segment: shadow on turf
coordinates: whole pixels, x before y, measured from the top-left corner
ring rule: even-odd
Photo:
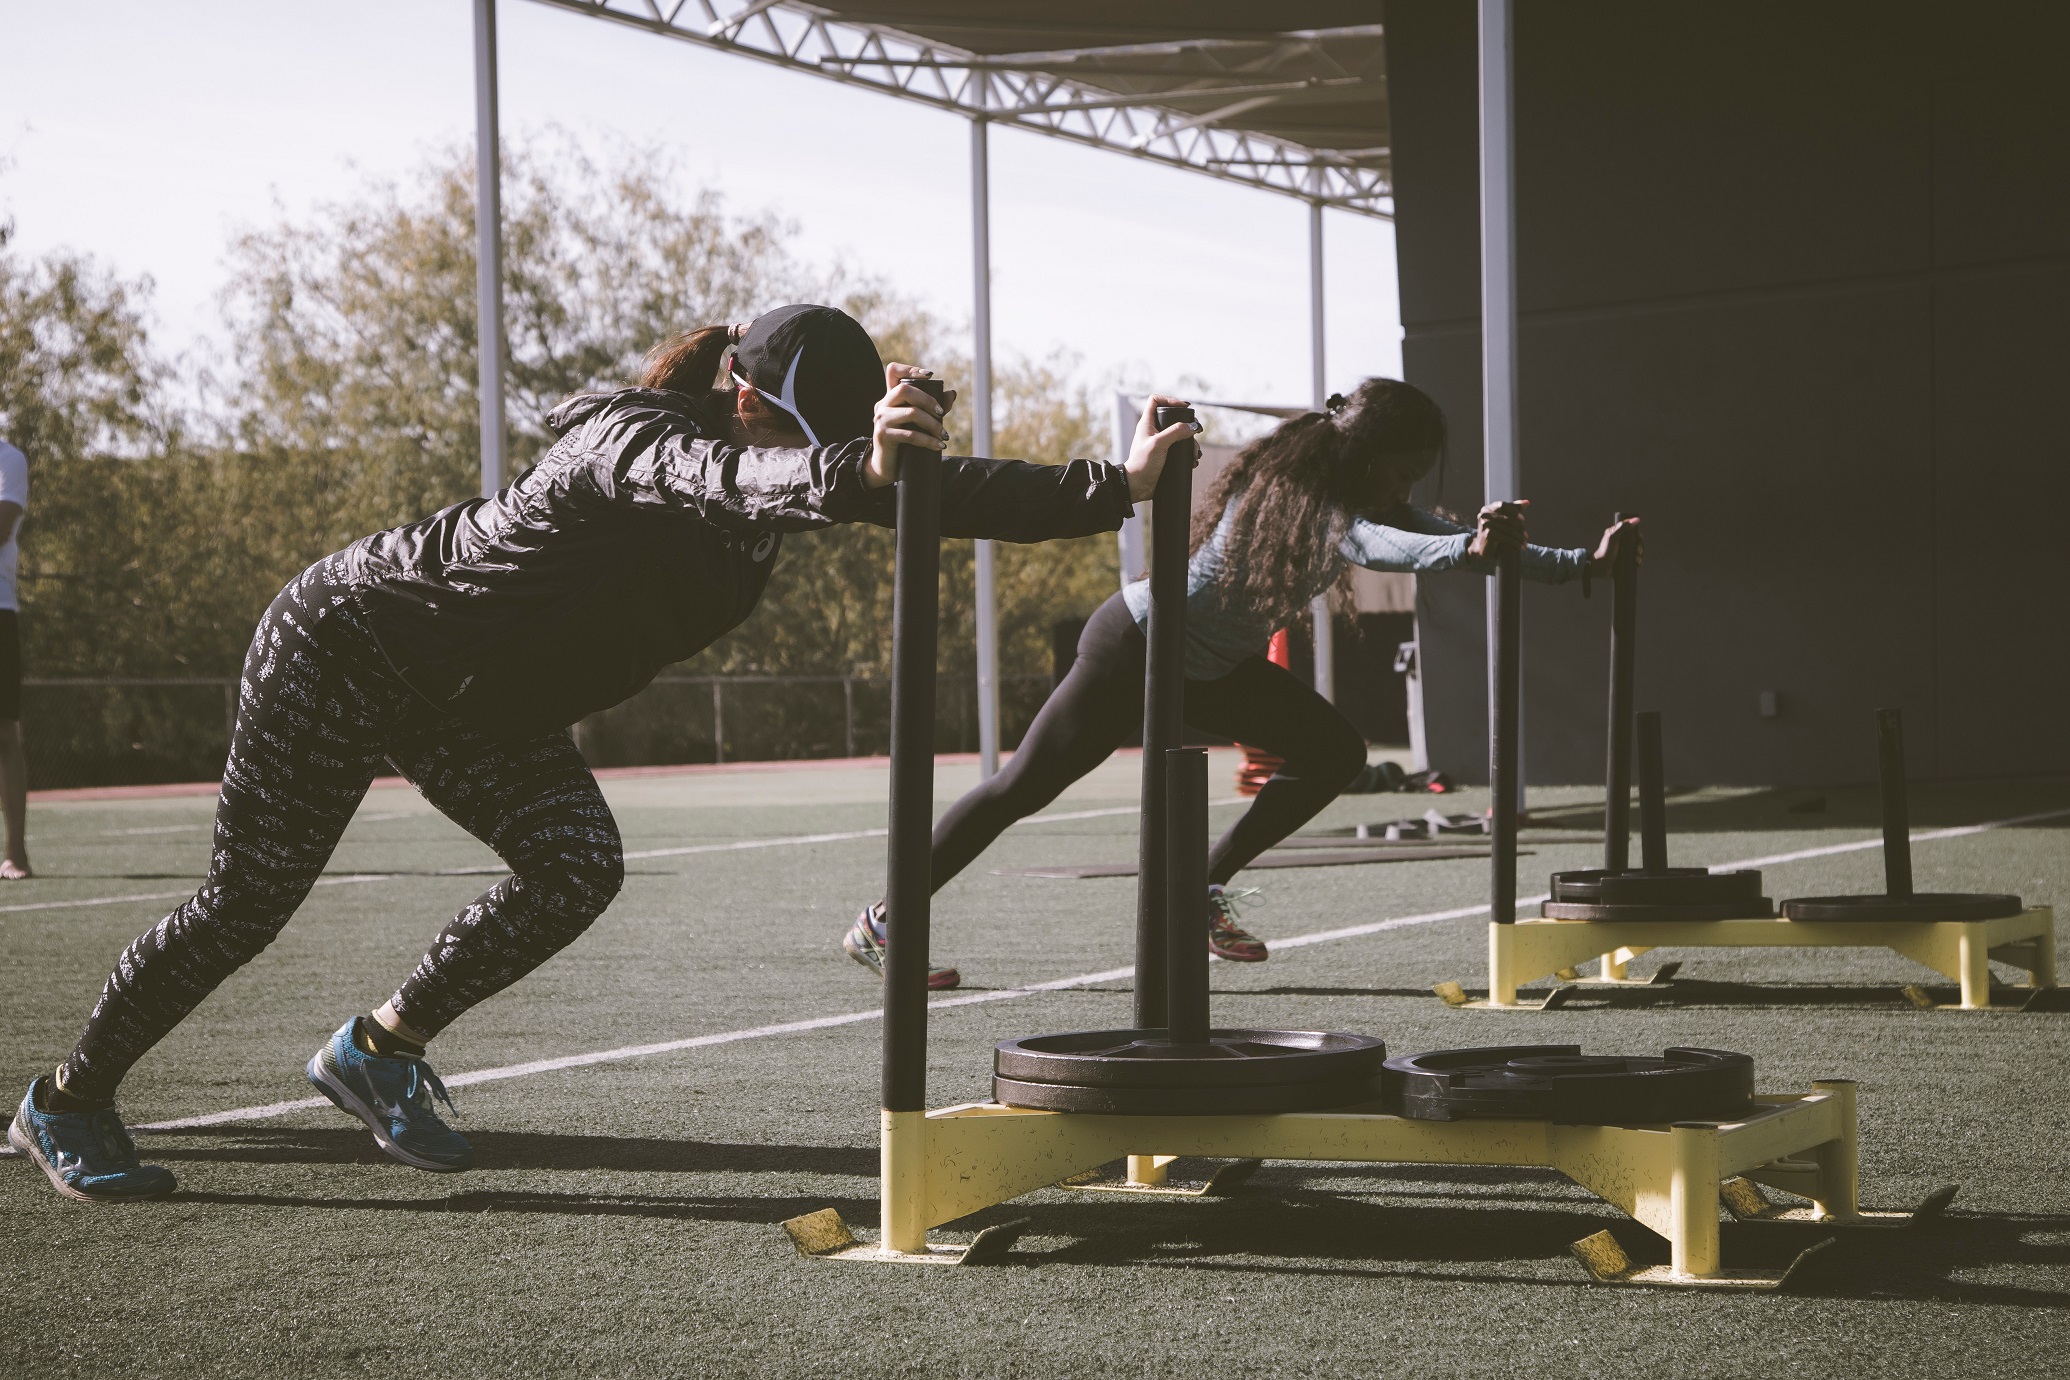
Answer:
[[[1285,996],[1329,996],[1429,998],[1432,994],[1429,987],[1397,988],[1363,987],[1291,986],[1260,987],[1213,986],[1210,991],[1214,997]],[[1102,995],[1133,995],[1133,985],[1075,987],[1043,992],[1045,997],[1088,993]],[[988,986],[965,983],[956,990],[960,993],[1016,991],[1027,990],[1013,986]]]
[[[1665,1261],[1666,1243],[1624,1218],[1607,1215],[1557,1173],[1493,1167],[1385,1165],[1275,1165],[1243,1192],[1226,1198],[1133,1201],[1077,1196],[1000,1205],[949,1225],[961,1232],[1028,1218],[1030,1240],[1016,1248],[1008,1264],[1175,1268],[1244,1273],[1593,1288],[1568,1260],[1568,1244],[1608,1225],[1640,1264]],[[1849,1232],[1797,1292],[1836,1297],[2051,1309],[2070,1309],[2070,1292],[1974,1281],[1957,1275],[2007,1267],[2058,1272],[2070,1266],[2070,1215],[1950,1213],[1909,1232]],[[483,1189],[419,1199],[182,1191],[173,1201],[231,1206],[411,1213],[513,1214],[774,1224],[817,1208],[836,1206],[851,1222],[875,1219],[875,1198],[564,1193]],[[877,1171],[875,1148],[701,1143],[658,1139],[481,1132],[474,1137],[483,1169],[813,1173],[868,1177]],[[258,1163],[361,1163],[394,1173],[357,1129],[242,1128],[152,1136],[153,1159]],[[1828,1232],[1810,1225],[1727,1223],[1722,1228],[1725,1259],[1736,1268],[1780,1268]]]
[[[1741,1010],[1775,1010],[1817,1008],[1883,1008],[1899,1012],[1918,1009],[1900,986],[1845,984],[1735,983],[1677,977],[1667,984],[1620,987],[1579,985],[1560,1009],[1567,1011],[1727,1008]],[[1947,1003],[1957,999],[1956,988],[1928,983],[1923,990]],[[1525,995],[1544,995],[1542,989]],[[1324,989],[1317,989],[1322,994],[1337,994]],[[1302,989],[1288,989],[1293,995]]]
[[[468,1130],[480,1170],[590,1170],[681,1173],[786,1172],[875,1177],[880,1169],[876,1147],[853,1147],[731,1144],[679,1139]],[[244,1127],[206,1128],[151,1134],[147,1146],[149,1158],[162,1161],[264,1164],[390,1164],[365,1131],[356,1127],[326,1128]]]
[[[1406,988],[1334,986],[1271,986],[1251,988],[1217,988],[1213,995],[1234,997],[1247,996],[1387,997],[1397,997],[1421,999],[1433,996],[1429,986]]]
[[[554,1193],[487,1190],[460,1192],[436,1198],[400,1198],[295,1196],[282,1194],[182,1192],[167,1201],[240,1207],[478,1215],[542,1215],[596,1218],[629,1217],[658,1220],[763,1223],[774,1229],[785,1219],[832,1205],[855,1220],[875,1220],[876,1200],[833,1198],[824,1195],[789,1197],[663,1196],[659,1195]]]
[[[1659,986],[1603,987],[1579,986],[1561,1008],[1568,1011],[1724,1007],[1744,1009],[1783,1009],[1813,1007],[1886,1007],[1896,1010],[1915,1010],[1902,988],[1839,984],[1785,984],[1712,982],[1679,978]],[[1428,999],[1434,994],[1426,987],[1284,985],[1252,988],[1216,988],[1215,996],[1306,997],[1374,997]],[[1545,988],[1524,990],[1523,995],[1543,998]]]
[[[1571,1263],[1568,1244],[1608,1225],[1639,1264],[1666,1263],[1667,1243],[1624,1218],[1581,1209],[1557,1176],[1545,1175],[1542,1195],[1487,1193],[1481,1185],[1515,1173],[1495,1170],[1468,1178],[1458,1170],[1406,1166],[1389,1173],[1360,1165],[1340,1171],[1345,1178],[1409,1178],[1422,1187],[1417,1203],[1300,1189],[1265,1189],[1228,1199],[1184,1200],[1159,1213],[1126,1214],[1106,1205],[1003,1205],[952,1225],[967,1232],[1014,1218],[1030,1218],[1030,1237],[1065,1237],[1065,1243],[1047,1250],[1026,1242],[1010,1257],[1015,1263],[1199,1269],[1240,1273],[1596,1288]],[[1910,1232],[1863,1231],[1839,1234],[1838,1243],[1791,1291],[1814,1296],[2061,1310],[2070,1306],[2070,1292],[1961,1279],[1957,1274],[2010,1267],[2058,1273],[2070,1263],[2070,1217],[2014,1214],[1952,1214]],[[1727,1223],[1721,1227],[1723,1256],[1733,1269],[1782,1269],[1812,1244],[1833,1233],[1815,1226]],[[1446,1194],[1437,1184],[1471,1183],[1469,1192]],[[1491,1198],[1524,1200],[1525,1206],[1486,1206]],[[1558,1273],[1533,1277],[1533,1265]],[[1499,1263],[1509,1270],[1475,1269]]]

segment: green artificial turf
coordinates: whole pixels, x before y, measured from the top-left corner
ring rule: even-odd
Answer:
[[[2049,1374],[2070,1342],[2070,1082],[2063,1070],[2070,1015],[1917,1011],[1901,986],[1944,982],[1887,951],[1692,950],[1642,957],[1685,961],[1675,986],[1591,996],[1544,1015],[1453,1011],[1429,994],[1435,979],[1485,985],[1485,922],[1476,917],[1286,949],[1264,966],[1214,965],[1217,1023],[1354,1030],[1382,1035],[1395,1052],[1529,1040],[1632,1053],[1692,1043],[1751,1052],[1769,1090],[1831,1075],[1860,1079],[1863,1195],[1869,1206],[1904,1206],[1947,1180],[1964,1186],[1946,1220],[1853,1249],[1804,1296],[1622,1290],[1589,1284],[1566,1244],[1607,1225],[1638,1255],[1658,1240],[1556,1175],[1498,1170],[1273,1163],[1229,1199],[1133,1200],[1046,1190],[956,1225],[945,1237],[1021,1216],[1032,1223],[1004,1265],[958,1271],[801,1260],[777,1223],[821,1206],[875,1227],[878,1024],[874,1019],[476,1085],[455,1091],[482,1167],[439,1178],[386,1162],[360,1127],[328,1108],[141,1138],[147,1156],[178,1171],[182,1192],[161,1204],[108,1209],[62,1201],[26,1161],[0,1159],[0,1372],[28,1375],[1269,1375],[1578,1373],[1592,1375]],[[444,1074],[872,1010],[880,988],[836,948],[846,921],[882,888],[883,838],[635,858],[617,904],[571,949],[462,1020],[432,1051]],[[373,792],[332,869],[375,878],[319,887],[280,939],[147,1057],[123,1091],[134,1124],[310,1096],[300,1065],[342,1019],[383,999],[448,913],[485,885],[486,849],[400,789]],[[188,890],[206,865],[208,799],[39,805],[30,825],[39,879],[0,890],[0,1094],[10,1098],[65,1051],[118,948],[174,902],[18,907]],[[1130,961],[1134,881],[993,877],[989,868],[1130,857],[1135,821],[1125,813],[1015,829],[937,900],[935,956],[961,965],[970,992],[1122,967]],[[607,786],[632,852],[881,828],[883,772],[845,769],[617,779]],[[1486,864],[1454,860],[1268,872],[1250,922],[1268,940],[1484,902]],[[1875,837],[1871,791],[1684,792],[1670,808],[1676,862],[1709,864]],[[938,1105],[985,1096],[991,1044],[1023,1034],[1128,1023],[1126,980],[939,1011],[930,1024],[931,1099]],[[2040,903],[2070,898],[2070,816],[1914,847],[1920,889],[2017,891]],[[2070,808],[2070,781],[1916,787],[1915,830]],[[1873,849],[1770,867],[1770,895],[1881,889]],[[1526,896],[1555,868],[1591,865],[1597,846],[1533,833],[1519,871]],[[1134,759],[1122,759],[1049,809],[1122,809],[1134,794]],[[1316,829],[1420,814],[1428,798],[1340,799]],[[1580,827],[1600,812],[1599,790],[1533,790],[1534,811]],[[1727,1225],[1729,1265],[1791,1249]]]

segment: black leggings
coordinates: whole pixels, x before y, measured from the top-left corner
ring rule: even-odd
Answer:
[[[314,566],[281,592],[262,619],[244,665],[238,717],[220,794],[209,874],[195,896],[125,948],[62,1072],[67,1090],[86,1097],[109,1097],[128,1069],[227,977],[269,945],[314,885],[383,761],[391,763],[437,808],[495,850],[514,872],[458,912],[391,1000],[403,1022],[428,1037],[468,1009],[525,975],[584,931],[616,894],[624,876],[616,824],[589,770],[563,731],[504,742],[430,708],[395,675],[366,626],[355,598],[329,561]]]
[[[1142,726],[1147,641],[1118,593],[1088,620],[1072,668],[1041,709],[1007,766],[956,802],[937,823],[933,838],[933,881],[937,888],[960,872],[1009,825],[1037,811],[1107,758]],[[1357,776],[1367,761],[1363,737],[1330,703],[1283,668],[1254,655],[1219,679],[1185,681],[1185,723],[1194,728],[1263,749],[1286,762],[1210,852],[1209,881],[1220,884],[1319,812]]]

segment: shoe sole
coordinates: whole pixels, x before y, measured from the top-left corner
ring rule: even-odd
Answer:
[[[1270,957],[1269,952],[1261,952],[1254,954],[1243,954],[1210,946],[1211,952],[1217,957],[1229,962],[1250,963],[1267,961]]]
[[[851,931],[842,941],[843,951],[856,962],[868,969],[881,979],[885,976],[877,963],[867,956],[855,942]],[[953,969],[939,978],[931,976],[928,985],[930,991],[954,990],[960,986],[960,972]]]
[[[90,1194],[66,1182],[44,1157],[33,1138],[21,1130],[19,1119],[10,1120],[7,1135],[9,1144],[41,1169],[55,1189],[63,1196],[78,1202],[101,1205],[154,1200],[168,1195],[177,1188],[176,1182],[163,1189],[147,1193],[101,1196]]]
[[[434,1173],[459,1173],[472,1168],[472,1164],[462,1165],[445,1164],[416,1155],[400,1146],[386,1131],[383,1118],[331,1075],[318,1052],[306,1065],[305,1072],[310,1082],[336,1107],[362,1121],[371,1132],[378,1147],[391,1158],[407,1166]]]

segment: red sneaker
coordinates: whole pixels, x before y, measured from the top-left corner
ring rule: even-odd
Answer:
[[[1219,884],[1211,884],[1208,889],[1210,920],[1209,948],[1213,955],[1232,962],[1264,962],[1270,957],[1266,945],[1239,925],[1237,902],[1260,895],[1258,888],[1247,888],[1229,891]]]

